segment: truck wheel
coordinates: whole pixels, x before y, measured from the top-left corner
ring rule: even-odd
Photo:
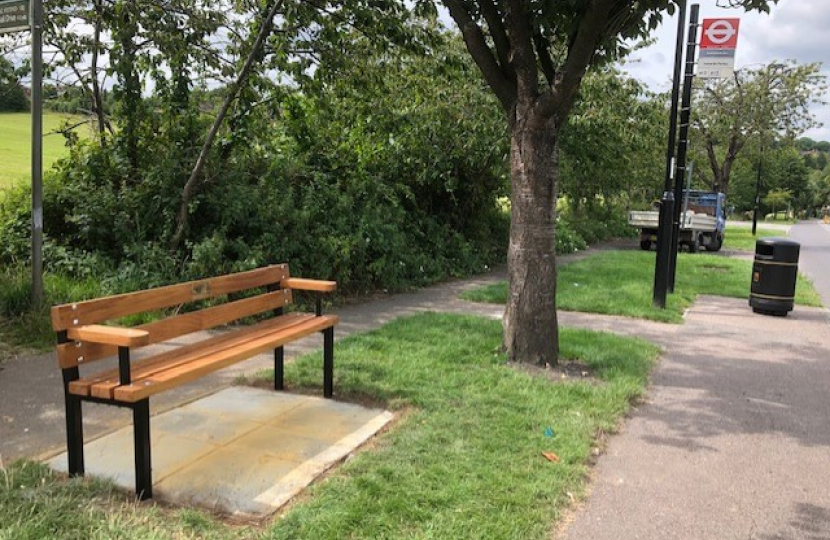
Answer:
[[[699,248],[699,241],[698,237],[694,237],[687,245],[690,254],[691,253],[697,253]]]
[[[649,240],[641,240],[640,242],[640,246],[642,250],[649,251],[651,247],[651,241]]]
[[[709,244],[705,246],[706,250],[710,252],[715,252],[719,251],[722,247],[723,243],[723,236],[719,233],[714,240]]]

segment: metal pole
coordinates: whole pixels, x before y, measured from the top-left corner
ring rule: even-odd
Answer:
[[[42,48],[43,12],[42,0],[32,0],[32,87],[31,91],[32,101],[31,109],[32,121],[32,148],[31,163],[32,185],[32,303],[34,309],[38,309],[43,303],[43,260],[42,256],[43,232],[42,173],[42,85],[43,71]]]
[[[694,69],[696,54],[697,31],[699,12],[699,4],[693,4],[691,7],[687,46],[685,61],[686,65],[680,116],[680,129],[676,164],[674,193],[676,202],[675,207],[668,279],[668,290],[674,293],[676,272],[677,254],[680,229],[680,202],[683,196],[683,172],[686,167],[686,159],[688,148],[688,136],[690,121],[692,84],[694,76]]]
[[[666,170],[664,186],[664,200],[665,193],[671,191],[674,168],[674,153],[676,145],[677,123],[677,116],[679,99],[680,81],[682,66],[686,8],[686,0],[678,0],[678,19],[675,60],[671,98],[669,132],[666,156]],[[666,278],[668,274],[670,244],[662,241],[663,237],[670,238],[671,230],[671,214],[664,220],[663,204],[661,198],[661,207],[655,267],[655,278],[653,292],[653,304],[658,307],[665,308],[666,288],[668,284]]]
[[[686,0],[678,0],[678,21],[672,90],[671,95],[669,135],[666,156],[666,170],[664,187],[664,191],[671,191],[672,185],[677,129],[677,118],[679,102],[680,86],[680,79],[682,70],[684,33],[686,8]]]
[[[666,308],[666,302],[668,278],[668,265],[664,264],[658,264],[655,272],[653,292],[653,305],[662,309]],[[673,192],[668,190],[664,192],[660,202],[660,223],[670,223],[674,213],[675,203]],[[658,252],[666,253],[670,248],[671,239],[669,226],[658,231]]]

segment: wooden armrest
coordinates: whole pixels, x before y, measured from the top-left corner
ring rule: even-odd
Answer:
[[[68,329],[67,336],[71,339],[77,341],[94,342],[123,347],[130,347],[143,346],[149,344],[149,332],[137,329],[117,327],[101,325],[87,325]]]
[[[321,292],[331,292],[337,289],[337,283],[333,281],[328,281],[298,278],[287,278],[280,282],[281,287],[285,288]]]

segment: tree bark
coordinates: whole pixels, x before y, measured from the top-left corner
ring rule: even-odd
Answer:
[[[504,347],[510,361],[555,365],[558,357],[558,328],[555,304],[556,286],[555,238],[556,196],[558,168],[556,131],[554,121],[530,114],[526,117],[520,113],[511,130],[511,178],[512,196],[510,238],[508,253],[509,283],[509,296],[504,317]]]

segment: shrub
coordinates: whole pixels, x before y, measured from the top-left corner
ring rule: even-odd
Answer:
[[[556,233],[556,254],[567,254],[586,249],[588,245],[579,233],[574,230],[568,221],[561,219],[557,222]]]

